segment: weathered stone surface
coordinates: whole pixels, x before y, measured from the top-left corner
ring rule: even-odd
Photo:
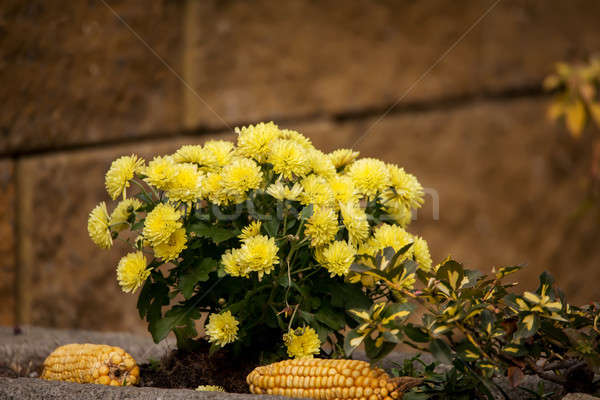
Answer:
[[[173,152],[183,143],[192,143],[215,137],[200,137],[176,138],[171,141],[158,141],[136,146],[112,147],[106,149],[63,153],[56,155],[32,158],[35,168],[38,172],[35,178],[34,219],[37,225],[33,240],[35,263],[33,267],[33,286],[35,290],[33,302],[32,321],[35,325],[69,328],[79,328],[105,330],[117,330],[146,333],[146,323],[140,320],[136,309],[137,295],[122,293],[116,281],[115,269],[119,259],[131,250],[121,241],[117,241],[109,251],[98,249],[87,236],[87,220],[89,212],[101,201],[106,201],[110,213],[117,203],[109,199],[104,187],[104,175],[113,160],[120,156],[135,153],[150,159],[155,155]]]
[[[62,330],[34,327],[22,327],[22,334],[14,335],[12,328],[0,326],[0,370],[7,368],[19,376],[39,376],[42,368],[42,364],[46,357],[58,346],[71,343],[83,343],[106,344],[120,347],[129,352],[139,364],[154,360],[159,360],[173,348],[174,344],[172,340],[166,340],[158,344],[154,344],[150,336],[138,336],[127,333],[115,332],[100,332],[80,330]]]
[[[228,122],[309,115],[327,112],[343,113],[388,105],[398,101],[421,101],[535,86],[552,70],[554,62],[574,56],[581,56],[600,48],[600,38],[597,34],[597,16],[600,12],[600,4],[583,0],[567,2],[556,0],[542,2],[530,0],[500,2],[490,10],[492,3],[476,0],[457,2],[430,0],[414,2],[372,1],[364,0],[341,3],[334,0],[316,2],[307,0],[282,3],[232,1],[225,3],[215,0],[195,3],[190,9],[193,38],[188,38],[189,81],[205,101]],[[219,126],[223,123],[196,98],[189,96],[197,116],[188,120],[189,125],[208,123]]]
[[[268,399],[275,400],[288,398],[281,396],[260,396],[256,395],[210,392],[201,392],[185,389],[164,389],[144,387],[113,387],[104,385],[82,384],[47,381],[39,379],[23,378],[13,379],[0,377],[0,400],[36,400],[42,398],[46,400],[59,400],[70,399],[85,400],[108,399],[114,400],[121,399],[186,399],[211,400],[215,399],[244,400]]]
[[[26,150],[62,147],[80,143],[91,143],[132,138],[159,130],[170,130],[179,126],[180,114],[181,83],[143,43],[100,1],[65,3],[57,1],[4,1],[0,10],[0,73],[4,78],[0,90],[0,100],[4,106],[0,111],[0,154]],[[147,44],[176,69],[180,69],[181,16],[182,2],[162,1],[148,3],[135,1],[118,2],[107,1],[110,6]]]
[[[492,266],[523,263],[529,266],[516,277],[529,289],[537,287],[537,276],[544,270],[551,271],[570,302],[575,304],[597,300],[597,290],[591,282],[600,281],[600,257],[594,245],[600,232],[596,220],[597,210],[576,216],[586,197],[585,179],[592,147],[588,141],[573,142],[562,129],[545,121],[546,99],[533,99],[479,103],[442,110],[392,115],[373,125],[375,119],[341,124],[335,132],[341,132],[349,147],[367,131],[357,148],[365,156],[373,156],[399,164],[418,177],[427,190],[426,202],[410,230],[421,235],[429,241],[435,260],[440,261],[450,254],[470,268],[489,271]],[[434,195],[439,197],[439,217],[435,218]],[[341,144],[333,134],[321,139]]]
[[[15,231],[14,227],[15,221],[15,171],[14,162],[10,160],[1,160],[0,163],[0,305],[0,325],[10,325],[14,323],[14,294],[15,264],[15,241],[14,235]]]
[[[599,397],[596,397],[588,394],[580,393],[571,393],[567,395],[561,400],[596,400],[600,399]]]

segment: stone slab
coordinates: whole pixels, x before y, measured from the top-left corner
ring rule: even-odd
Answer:
[[[470,268],[489,272],[493,266],[522,264],[529,266],[516,276],[526,290],[536,289],[538,275],[546,269],[552,273],[572,305],[598,300],[598,290],[591,282],[600,281],[600,257],[595,244],[600,234],[597,209],[577,215],[587,197],[585,181],[588,174],[594,132],[589,132],[582,141],[572,141],[563,128],[546,120],[545,115],[549,99],[536,98],[459,104],[443,109],[394,114],[378,122],[373,118],[358,122],[350,121],[340,124],[332,136],[320,139],[338,143],[338,132],[344,132],[345,145],[361,151],[363,156],[372,156],[396,163],[417,176],[427,190],[426,201],[409,230],[422,236],[429,241],[435,261],[439,262],[450,254]]]
[[[0,326],[0,369],[7,368],[17,375],[22,376],[38,376],[41,371],[43,361],[58,346],[71,343],[83,343],[106,344],[120,347],[131,354],[139,364],[154,360],[159,360],[174,347],[174,341],[166,340],[156,345],[150,336],[142,336],[121,332],[101,332],[81,330],[62,330],[27,326],[22,328],[22,334],[15,335],[12,327],[6,327]]]
[[[567,395],[561,400],[596,400],[600,399],[599,397],[596,397],[588,394],[580,393],[571,393]]]
[[[78,144],[130,139],[159,131],[172,131],[180,124],[180,101],[182,84],[144,44],[113,13],[102,1],[71,2],[67,7],[62,2],[37,0],[25,2],[10,0],[3,3],[0,9],[0,74],[4,77],[0,91],[0,102],[4,105],[0,111],[0,154],[45,149],[61,148]],[[176,70],[180,69],[181,15],[183,2],[162,0],[149,3],[134,1],[120,2],[110,1],[106,2],[149,46]]]
[[[15,166],[13,160],[0,160],[0,305],[0,325],[9,325],[14,323],[14,289],[16,258],[15,243],[15,205],[16,193]]]
[[[457,98],[479,94],[535,89],[557,61],[586,56],[600,47],[597,18],[600,12],[600,3],[582,0],[570,1],[551,0],[547,1],[523,0],[498,2],[475,0],[452,2],[440,0],[405,1],[374,1],[363,0],[341,3],[335,0],[315,2],[310,0],[279,3],[266,0],[249,3],[241,0],[225,2],[214,0],[195,3],[189,11],[188,23],[194,25],[186,49],[191,71],[188,80],[203,100],[190,98],[195,116],[185,115],[189,125],[206,124],[221,126],[222,121],[203,105],[204,100],[223,118],[231,124],[244,121],[326,114],[344,114],[382,108],[397,102],[427,102],[443,98]]]

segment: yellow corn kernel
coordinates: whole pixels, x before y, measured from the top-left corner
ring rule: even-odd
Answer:
[[[43,370],[41,378],[48,380],[54,380],[83,383],[92,383],[116,386],[133,385],[139,381],[139,368],[133,358],[121,348],[107,345],[83,344],[68,344],[57,348],[47,357],[43,364]]]
[[[379,368],[373,368],[366,362],[354,360],[293,359],[255,368],[246,378],[252,393],[258,394],[267,392],[292,397],[303,397],[318,400],[391,400],[400,398],[402,391],[391,377]]]

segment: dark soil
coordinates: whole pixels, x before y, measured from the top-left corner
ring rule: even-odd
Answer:
[[[246,377],[251,370],[259,364],[256,360],[233,358],[228,352],[219,351],[209,357],[208,353],[209,345],[194,351],[175,350],[158,363],[140,365],[140,386],[148,386],[166,388],[195,388],[200,385],[220,385],[228,392],[239,393],[249,393]]]

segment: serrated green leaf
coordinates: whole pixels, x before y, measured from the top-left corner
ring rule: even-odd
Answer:
[[[235,237],[241,233],[238,229],[230,229],[207,224],[205,223],[199,222],[190,225],[188,230],[195,233],[199,236],[210,239],[216,244],[217,244]]]
[[[217,261],[211,258],[204,258],[201,262],[193,266],[181,276],[179,284],[179,289],[186,300],[192,296],[195,287],[198,282],[203,282],[208,281],[210,277],[209,274],[217,269]]]

